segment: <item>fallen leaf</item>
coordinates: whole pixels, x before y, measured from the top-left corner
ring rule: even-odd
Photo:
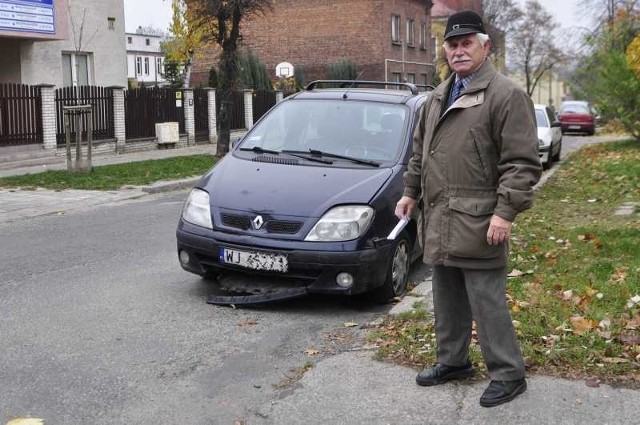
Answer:
[[[600,387],[600,380],[596,378],[590,378],[585,381],[586,386],[593,388],[597,388]]]
[[[580,335],[592,329],[598,325],[592,320],[587,319],[581,316],[572,316],[570,319],[573,326],[574,334]]]
[[[359,326],[359,324],[354,322],[348,322],[344,323],[344,326],[347,327],[355,327]]]
[[[44,425],[44,421],[43,419],[33,418],[18,418],[10,421],[5,425]]]
[[[525,273],[517,269],[513,269],[507,276],[510,278],[523,276]]]
[[[617,357],[607,357],[602,359],[603,362],[613,364],[629,363],[631,361],[628,359]]]
[[[252,326],[257,325],[257,322],[252,320],[249,320],[242,322],[237,325],[243,327],[248,326]]]
[[[315,349],[307,349],[306,351],[305,349],[305,354],[309,355],[307,356],[312,356],[317,355],[321,352],[320,351]]]

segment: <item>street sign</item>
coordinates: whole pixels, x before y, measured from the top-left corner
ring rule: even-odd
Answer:
[[[54,0],[0,0],[0,31],[9,31],[35,33],[55,34],[55,15]]]

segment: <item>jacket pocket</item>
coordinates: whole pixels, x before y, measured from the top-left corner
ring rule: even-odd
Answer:
[[[491,198],[449,197],[450,218],[449,241],[448,251],[450,256],[473,259],[491,259],[500,256],[504,248],[500,245],[489,245],[486,240],[489,223],[494,211],[497,199]]]

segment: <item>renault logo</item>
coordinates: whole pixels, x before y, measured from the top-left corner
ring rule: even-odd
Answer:
[[[262,226],[264,223],[262,216],[258,215],[252,221],[253,228],[256,230],[259,230]]]

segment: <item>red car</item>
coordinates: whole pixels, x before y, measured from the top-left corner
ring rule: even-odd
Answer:
[[[596,122],[596,114],[590,106],[588,102],[584,101],[565,101],[562,105],[558,114],[558,118],[561,124],[562,133],[569,132],[581,132],[590,135],[595,134]]]

